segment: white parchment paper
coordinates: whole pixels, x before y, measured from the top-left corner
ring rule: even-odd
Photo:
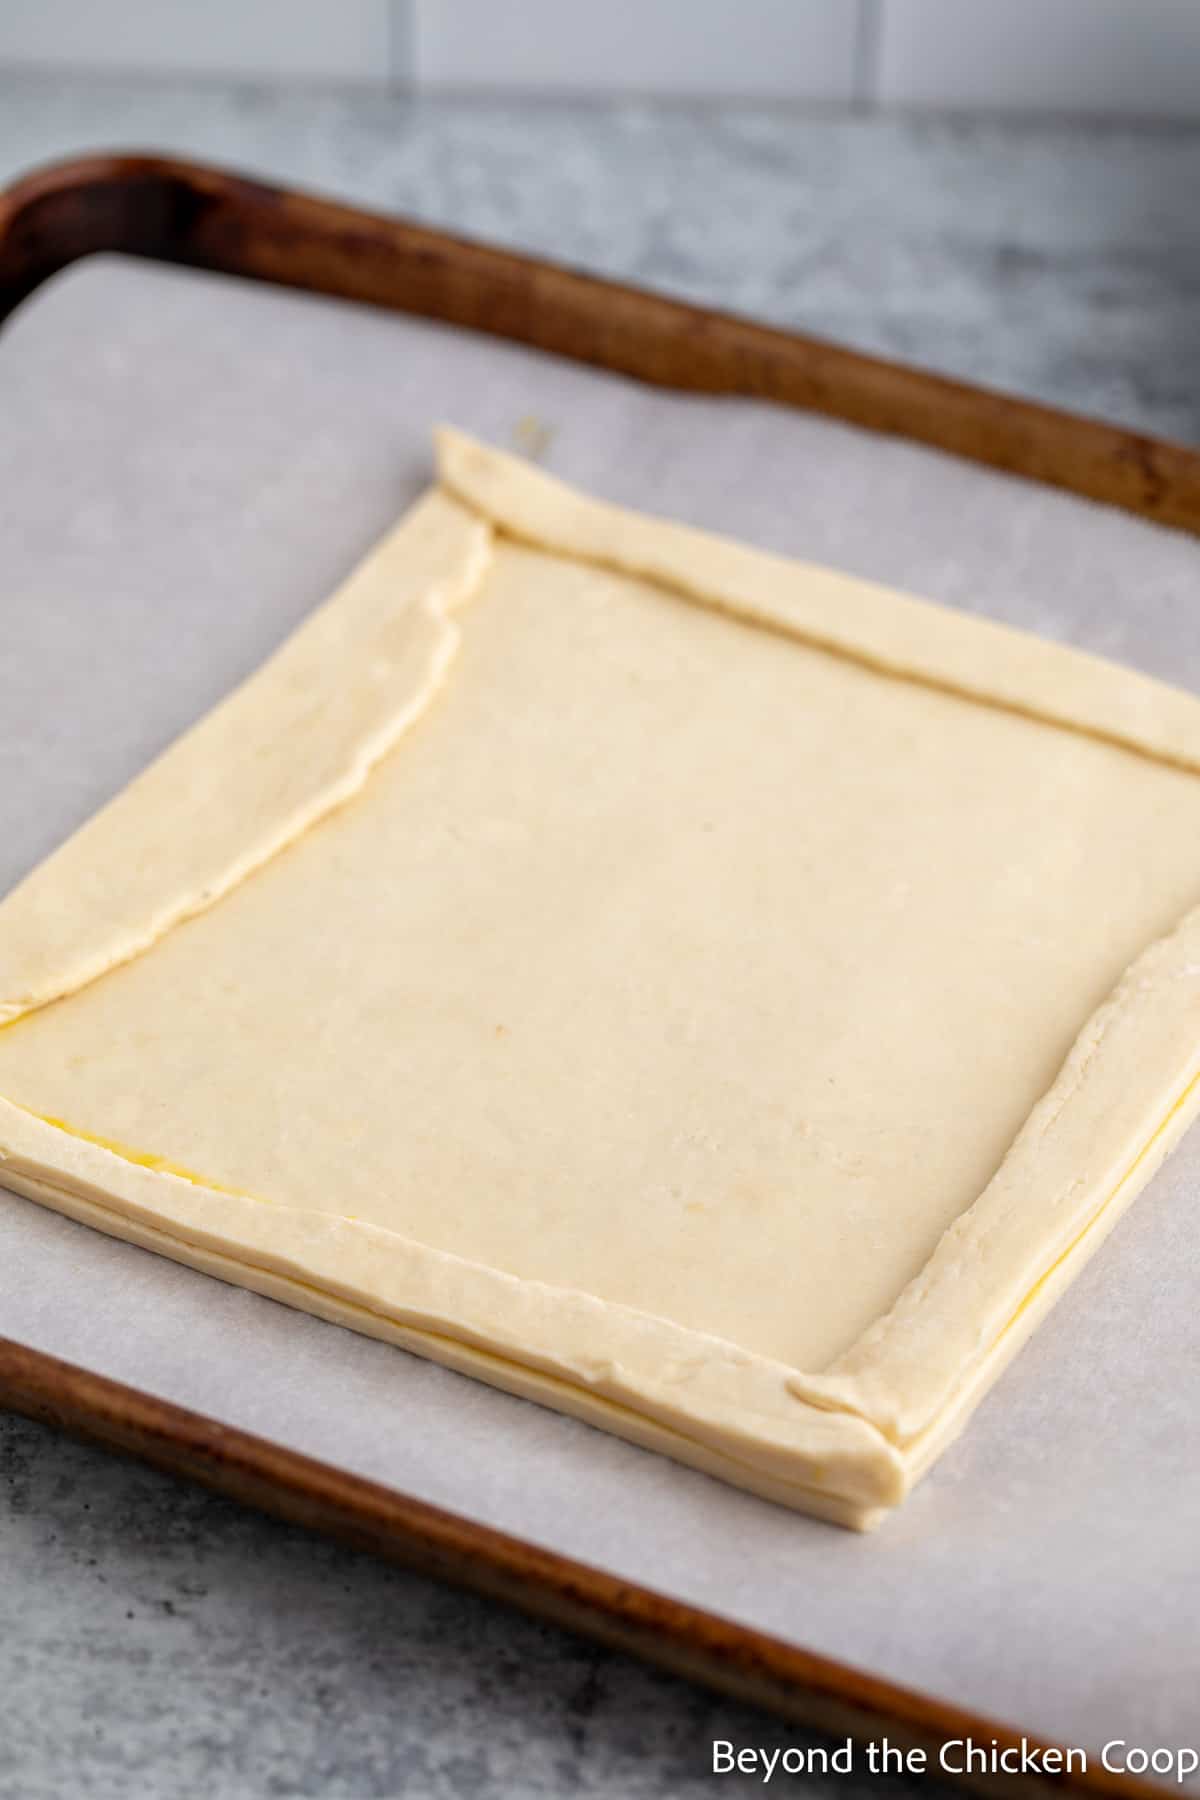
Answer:
[[[443,327],[213,278],[104,258],[59,276],[0,333],[0,890],[5,889],[266,655],[430,479],[429,424],[444,418],[510,448],[545,437],[545,464],[599,493],[869,575],[1096,649],[1200,691],[1200,545],[1182,536],[910,446],[754,403],[681,399]],[[877,1535],[862,1539],[779,1510],[581,1425],[101,1236],[0,1191],[0,1333],[796,1642],[1041,1735],[1094,1749],[1114,1736],[1147,1746],[1196,1743],[1200,1594],[1200,1134],[1193,1133],[917,1493]]]

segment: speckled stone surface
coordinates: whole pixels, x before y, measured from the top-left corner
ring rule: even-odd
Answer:
[[[637,1800],[762,1792],[761,1778],[712,1777],[712,1740],[772,1748],[815,1741],[750,1710],[479,1600],[384,1566],[19,1420],[0,1418],[0,1794],[7,1800],[258,1800],[259,1795],[361,1800],[598,1796]],[[917,1788],[901,1780],[873,1780],[868,1789],[877,1800],[910,1800]],[[831,1796],[847,1784],[813,1777],[804,1790]]]
[[[81,147],[164,147],[221,160],[685,295],[1186,439],[1200,437],[1200,207],[1200,129],[870,118],[772,108],[432,101],[382,95],[20,79],[0,76],[0,178],[36,160]]]
[[[1188,441],[1200,437],[1200,131],[870,119],[745,107],[551,106],[56,79],[0,78],[0,180],[49,156],[95,147],[155,147],[206,156],[967,376]],[[0,1417],[0,1800],[325,1797],[587,1795],[655,1797],[762,1791],[760,1781],[710,1774],[712,1739],[773,1746],[807,1741],[745,1710],[484,1603],[370,1562],[18,1420]],[[901,1784],[855,1781],[849,1791],[898,1796]]]

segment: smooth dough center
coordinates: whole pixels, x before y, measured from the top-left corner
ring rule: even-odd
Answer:
[[[444,690],[353,801],[139,958],[0,1034],[0,1093],[22,1105],[272,1201],[359,1218],[507,1272],[619,1301],[811,1371],[842,1353],[925,1263],[943,1230],[979,1195],[1092,1011],[1139,952],[1200,899],[1200,781],[1089,737],[884,675],[670,596],[647,583],[499,540],[488,578],[460,615],[465,639]]]

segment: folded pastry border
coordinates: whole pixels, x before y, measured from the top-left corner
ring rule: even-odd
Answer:
[[[8,1187],[100,1229],[554,1406],[786,1504],[864,1529],[876,1523],[936,1456],[1200,1110],[1200,908],[1142,954],[1080,1035],[1052,1088],[1030,1115],[996,1174],[890,1309],[826,1370],[809,1373],[634,1309],[490,1269],[360,1221],[300,1210],[220,1187],[139,1148],[109,1143],[0,1099],[0,1173]],[[484,576],[494,533],[626,573],[873,668],[1100,739],[1200,777],[1200,700],[1077,651],[844,577],[782,559],[594,501],[518,461],[446,430],[438,435],[440,483],[259,672],[183,737],[0,904],[0,1019],[12,1024],[145,950],[180,921],[206,908],[326,813],[351,799],[437,692],[459,639],[453,612]],[[170,861],[144,854],[147,825],[165,804],[187,812],[190,832]],[[235,816],[223,802],[235,770],[245,797]]]

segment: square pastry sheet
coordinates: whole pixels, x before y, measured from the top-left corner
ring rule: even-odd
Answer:
[[[452,751],[427,759],[388,758],[412,790],[398,804],[430,815],[422,780],[444,795],[456,778],[471,788],[473,809],[443,812],[444,838],[397,872],[397,891],[418,895],[411,928],[425,944],[430,909],[421,915],[420,874],[445,887],[447,857],[461,861],[458,911],[437,920],[442,960],[434,1009],[445,999],[445,944],[458,934],[473,994],[489,981],[494,1054],[481,1066],[478,1042],[461,1038],[456,1017],[433,1035],[444,1093],[485,1067],[494,1094],[500,1058],[524,1092],[544,1089],[547,1180],[537,1220],[515,1218],[511,1203],[477,1208],[468,1222],[447,1212],[446,1119],[427,1121],[431,1160],[418,1185],[429,1198],[421,1241],[441,1250],[461,1247],[464,1231],[500,1271],[556,1285],[582,1286],[609,1315],[666,1318],[681,1341],[648,1346],[656,1391],[637,1385],[637,1352],[629,1335],[618,1345],[572,1340],[566,1370],[594,1396],[623,1408],[631,1404],[692,1443],[700,1436],[715,1466],[759,1461],[750,1485],[809,1504],[832,1492],[834,1513],[865,1514],[899,1496],[885,1455],[849,1438],[879,1431],[918,1468],[1052,1294],[1064,1254],[1098,1218],[1096,1203],[1147,1174],[1153,1150],[1184,1120],[1195,1072],[1196,958],[1186,932],[1148,960],[1136,960],[1194,901],[1197,885],[1196,702],[1112,676],[1063,649],[1024,646],[959,618],[915,613],[895,632],[896,606],[872,612],[873,590],[845,581],[820,597],[814,617],[801,616],[812,590],[789,585],[779,566],[747,555],[724,564],[709,546],[582,507],[540,479],[453,442],[446,469],[452,500],[427,501],[403,531],[437,539],[448,503],[465,520],[460,587],[481,521],[504,534],[495,595],[480,616],[505,619],[490,663],[485,630],[472,718],[481,696],[504,695],[508,712],[485,730],[481,754],[495,785],[480,813],[477,779]],[[36,403],[41,344],[70,328],[62,313],[116,298],[147,322],[140,334],[114,326],[90,368],[93,387],[127,375],[152,418],[126,419],[132,468],[61,439],[17,487],[50,603],[29,619],[36,650],[94,659],[66,597],[72,556],[100,542],[110,573],[92,570],[88,606],[104,605],[118,633],[112,677],[137,682],[156,647],[147,571],[177,595],[198,573],[188,553],[198,531],[227,571],[199,604],[209,629],[205,670],[178,668],[166,684],[168,711],[147,691],[125,755],[100,770],[90,743],[76,767],[23,746],[26,788],[34,777],[94,785],[49,842],[36,841],[45,814],[22,823],[34,834],[32,852],[19,844],[9,881],[136,769],[137,740],[162,712],[162,743],[220,694],[203,692],[204,675],[245,673],[321,595],[297,579],[296,545],[337,513],[383,511],[390,481],[393,514],[428,476],[430,416],[451,416],[501,442],[542,440],[548,467],[588,478],[600,492],[981,608],[1154,668],[1164,634],[1149,631],[1142,646],[1088,636],[1086,612],[1062,600],[1064,543],[1120,544],[1117,566],[1088,572],[1091,599],[1109,632],[1128,625],[1135,557],[1143,592],[1149,564],[1159,614],[1184,609],[1195,573],[1195,546],[1171,536],[895,445],[753,407],[677,401],[431,328],[183,277],[108,268],[79,272],[42,297],[6,336],[0,366],[20,397]],[[362,970],[368,920],[356,917],[352,940],[301,969],[265,954],[269,915],[245,938],[252,954],[242,971],[222,965],[218,992],[204,924],[232,899],[161,939],[160,947],[5,1034],[2,1091],[55,1118],[201,1169],[220,1185],[260,1192],[264,1140],[273,1169],[291,1153],[288,1180],[306,1208],[327,1222],[350,1213],[365,1232],[391,1221],[372,1217],[371,1151],[392,1095],[425,1094],[430,993],[394,990],[395,971],[382,968],[384,1013],[397,1004],[416,1021],[402,1082],[391,1028],[374,1044],[359,1000],[343,1016],[362,1065],[362,1118],[347,1121],[346,1095],[333,1095],[353,1204],[336,1161],[303,1167],[305,1135],[288,1124],[294,1091],[268,1096],[275,1111],[243,1144],[228,1125],[249,1077],[282,1056],[296,1068],[297,994],[306,994],[316,1076],[335,1034],[348,966]],[[278,709],[250,707],[265,718],[267,804],[247,798],[234,857],[207,867],[203,784],[141,806],[125,876],[95,880],[79,862],[55,890],[64,903],[63,945],[84,943],[101,960],[127,953],[131,921],[136,935],[221,884],[221,867],[258,852],[282,819],[292,836],[305,802],[270,776],[271,729]],[[561,1041],[565,1009],[591,1045],[605,1036],[624,1047],[596,1081],[605,1144],[629,1164],[613,1198],[587,1194],[582,1164],[570,1193],[583,1195],[623,1253],[606,1252],[605,1231],[591,1244],[549,1174],[582,1142],[589,1111],[570,1117],[581,1045]],[[241,466],[243,506],[222,508],[203,482],[184,499],[175,458],[199,457],[211,479],[220,461],[220,406],[190,384],[208,358],[208,385],[222,388],[212,363],[247,356],[258,331],[285,338],[221,396],[240,400],[257,462]],[[238,890],[237,905],[249,907],[306,847],[323,842],[321,863],[291,891],[311,906],[316,937],[344,878],[358,894],[353,806]],[[528,1144],[532,1120],[499,1106],[482,1143],[464,1134],[457,1153],[473,1190],[490,1189],[504,1202],[515,1133]],[[531,1018],[521,1001],[530,957],[547,955],[537,895],[556,884],[579,930],[552,946],[548,991],[559,998],[548,1018]],[[951,1264],[909,1304],[892,1305],[944,1230],[982,1190],[996,1195],[981,1241],[955,1246]],[[637,1072],[647,1024],[669,1031],[669,1062],[696,1114],[662,1156],[653,1125],[680,1107]],[[649,943],[645,890],[622,902],[622,872],[606,849],[605,819],[628,821],[632,803],[649,852],[637,865],[655,869]],[[443,628],[386,649],[394,660],[371,678],[384,687],[439,670],[457,576],[442,584]],[[781,1402],[820,1424],[833,1417],[851,1434],[801,1445],[749,1433],[741,1421]],[[388,442],[385,404],[364,407],[354,375],[387,351],[402,395]],[[801,1175],[815,1214],[843,1220],[837,1240],[763,1201],[782,1179]],[[1035,1134],[1038,1157],[1013,1169],[1008,1149],[1082,1029],[1085,1032]],[[579,667],[578,640],[569,635],[546,664],[546,633],[563,619],[562,570],[574,571],[572,629],[586,634],[587,680],[575,690],[569,673]],[[583,945],[600,942],[625,983],[583,982],[583,1004],[566,1009]],[[471,699],[468,628],[461,680],[450,669],[445,693],[409,747],[425,745],[440,719],[452,737],[455,695]],[[38,998],[38,980],[70,989],[90,970],[49,955],[22,988]],[[962,546],[964,504],[1000,518],[973,565]],[[627,758],[594,757],[597,712],[621,719]],[[1028,1477],[1031,1451],[1018,1453],[983,1484],[1009,1499]],[[713,979],[655,984],[676,943]],[[1072,1370],[1048,1368],[1043,1399],[1048,1419],[1071,1404]],[[1055,1211],[1055,1235],[1038,1231],[1029,1200],[1049,1158],[1055,1186],[1032,1194]],[[548,609],[521,610],[550,554],[559,560]],[[778,948],[792,922],[808,952],[781,984]],[[140,510],[161,515],[142,565],[128,538]],[[329,784],[329,743],[308,727],[312,781]],[[322,346],[354,322],[355,352],[322,369]],[[916,681],[884,681],[864,667],[916,658]],[[836,619],[836,658],[795,641]],[[20,1180],[63,1168],[34,1145],[17,1171]],[[712,1387],[713,1334],[749,1354],[722,1367]],[[1050,622],[1026,609],[1045,604],[1047,552],[1061,612]],[[699,756],[711,817],[690,816]],[[1115,1012],[1096,1012],[1125,968],[1135,963]],[[214,615],[216,594],[237,583],[224,636]],[[871,1342],[872,1320],[900,1312],[891,1342]],[[170,1118],[171,1093],[204,1094],[183,1120]],[[913,1376],[933,1366],[949,1340],[936,1395]],[[282,506],[307,489],[303,523],[291,530]],[[1136,1359],[1144,1336],[1114,1336],[1113,1351]],[[879,1100],[863,1136],[864,1069]],[[579,867],[544,849],[570,834]],[[337,444],[346,462],[321,474],[311,466]],[[613,605],[632,607],[629,632],[611,633]],[[322,1105],[319,1081],[302,1089],[308,1118]],[[570,820],[548,817],[543,836],[538,810],[570,803]],[[663,743],[663,706],[686,694]],[[713,1258],[735,1268],[736,1279],[713,1284]],[[798,1140],[790,1121],[796,1088],[804,1093]],[[306,395],[319,429],[296,429]],[[649,1219],[635,1191],[662,1190]],[[586,832],[566,832],[586,796]],[[912,969],[933,970],[933,988],[913,986]],[[930,581],[921,557],[942,561],[942,580]],[[895,511],[913,536],[881,530]],[[994,1713],[1007,1708],[977,1692],[970,1702]],[[79,932],[80,915],[116,934]],[[714,447],[710,460],[693,448],[697,431]],[[755,1137],[756,1165],[747,1173],[744,1143]],[[472,892],[472,872],[485,869],[487,892]],[[732,920],[728,939],[714,938],[714,920]],[[545,759],[566,758],[547,787]],[[481,966],[489,909],[496,930]],[[233,1019],[234,992],[246,996],[246,1014]],[[729,1156],[722,1158],[720,1119],[729,1126]],[[213,1119],[212,1136],[197,1135],[196,1119]],[[103,1163],[115,1153],[79,1139]],[[252,440],[274,436],[272,460]],[[637,766],[653,767],[654,781],[637,780]]]

